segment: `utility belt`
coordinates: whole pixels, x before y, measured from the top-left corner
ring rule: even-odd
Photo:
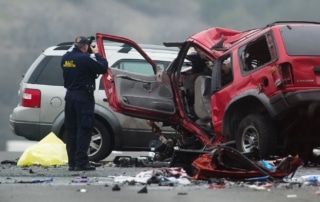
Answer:
[[[70,89],[67,91],[72,92],[92,92],[95,90],[91,89]]]
[[[66,91],[69,91],[67,92],[76,93],[85,93],[89,95],[91,97],[93,97],[93,94],[94,90],[92,89],[70,89]]]
[[[68,91],[73,92],[84,92],[89,90],[86,89],[68,89]]]

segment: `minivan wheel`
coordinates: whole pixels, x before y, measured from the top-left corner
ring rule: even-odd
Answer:
[[[237,131],[236,138],[236,145],[237,149],[241,152],[251,152],[258,151],[260,158],[266,158],[270,156],[275,154],[277,146],[277,135],[276,130],[274,125],[269,117],[257,114],[250,114],[243,119],[240,123]]]
[[[93,130],[91,140],[88,151],[88,156],[90,161],[98,162],[106,158],[112,151],[112,140],[110,132],[106,126],[100,121],[97,119],[95,119],[94,127]]]

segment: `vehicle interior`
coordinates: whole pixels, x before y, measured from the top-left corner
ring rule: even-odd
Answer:
[[[186,115],[197,124],[201,127],[208,131],[212,132],[211,115],[210,96],[211,98],[211,78],[212,74],[213,62],[203,54],[199,51],[192,47],[190,47],[188,52],[185,58],[184,68],[181,68],[179,79],[179,84],[181,92],[183,98],[183,102]]]

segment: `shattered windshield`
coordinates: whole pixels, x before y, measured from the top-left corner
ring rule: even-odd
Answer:
[[[301,55],[316,56],[320,55],[320,26],[288,26],[280,28],[280,30],[286,51],[288,55]]]

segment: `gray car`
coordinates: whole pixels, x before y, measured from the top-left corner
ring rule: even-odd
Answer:
[[[19,95],[21,99],[10,115],[10,125],[12,130],[16,135],[24,137],[29,140],[39,141],[49,133],[54,132],[59,138],[64,139],[64,101],[65,89],[63,85],[62,71],[60,65],[61,58],[63,54],[72,49],[72,43],[67,42],[50,47],[43,51],[26,72],[20,84]],[[88,153],[90,161],[98,161],[103,159],[109,155],[113,150],[122,151],[149,151],[151,142],[157,141],[157,137],[152,133],[150,126],[147,125],[146,120],[131,117],[112,111],[109,107],[101,76],[96,80],[95,101],[95,124],[90,146]],[[141,55],[134,49],[114,43],[105,44],[105,50],[110,68],[115,68],[127,70],[139,74],[154,74],[144,71],[151,68],[143,68],[149,65]],[[141,45],[145,51],[154,58],[161,69],[166,68],[170,62],[174,60],[179,50],[158,45]],[[163,133],[168,135],[173,134],[173,130],[170,128],[163,127]]]

